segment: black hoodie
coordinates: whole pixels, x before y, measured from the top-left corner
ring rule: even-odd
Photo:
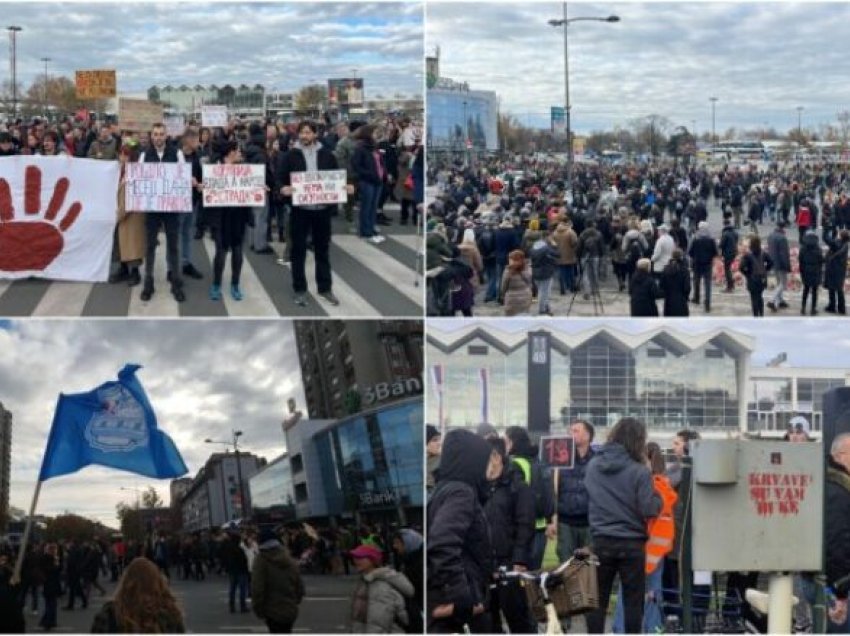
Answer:
[[[489,580],[494,565],[488,526],[482,507],[487,495],[486,470],[492,448],[486,440],[466,430],[455,430],[446,435],[442,448],[441,461],[436,474],[437,483],[427,507],[428,529],[428,571],[427,595],[430,617],[432,609],[438,605],[455,603],[454,619],[461,626],[471,620],[473,606],[485,602]]]

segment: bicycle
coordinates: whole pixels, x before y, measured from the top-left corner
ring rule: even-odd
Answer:
[[[537,586],[543,601],[546,614],[546,628],[543,634],[554,635],[564,634],[563,628],[550,592],[554,588],[563,582],[563,576],[575,561],[587,560],[591,565],[598,565],[598,562],[590,554],[572,557],[551,571],[543,571],[536,573],[527,572],[509,571],[506,566],[500,567],[496,574],[496,580],[503,583],[515,579],[525,581]]]

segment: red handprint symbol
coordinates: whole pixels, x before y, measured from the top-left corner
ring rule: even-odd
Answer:
[[[20,271],[38,271],[46,269],[61,252],[64,246],[63,234],[74,224],[82,210],[82,204],[78,202],[71,204],[57,226],[54,222],[65,202],[69,186],[69,180],[63,176],[57,182],[47,208],[40,220],[15,220],[15,212],[10,185],[5,179],[0,179],[0,270],[15,272]],[[41,211],[41,193],[42,171],[36,166],[28,166],[25,171],[24,211],[27,216],[38,215]]]

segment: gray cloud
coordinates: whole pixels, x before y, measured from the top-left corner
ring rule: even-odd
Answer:
[[[223,446],[204,444],[203,439],[228,440],[232,428],[243,430],[243,448],[271,460],[285,450],[280,424],[288,397],[305,405],[292,323],[278,321],[57,321],[27,320],[12,323],[12,329],[0,329],[0,402],[13,413],[13,445],[11,505],[28,510],[58,395],[86,391],[114,377],[124,364],[132,361],[144,366],[138,375],[156,412],[159,424],[175,441],[193,477],[211,452],[223,450]],[[70,510],[115,525],[114,504],[134,499],[134,492],[121,492],[120,487],[155,487],[167,502],[168,482],[90,466],[75,474],[47,481],[43,487],[38,510],[48,515]]]
[[[186,2],[166,4],[138,3],[115,4],[61,3],[2,3],[3,13],[24,30],[18,34],[18,77],[25,87],[45,72],[40,57],[51,57],[47,73],[72,77],[77,69],[117,68],[119,93],[140,93],[155,85],[259,84],[288,92],[314,81],[323,83],[330,77],[349,77],[354,69],[363,78],[367,97],[379,94],[422,94],[423,12],[422,2],[358,3],[292,2],[278,3],[208,3]],[[7,46],[0,51],[0,66],[8,68]]]
[[[690,127],[694,119],[698,134],[711,129],[710,96],[717,96],[716,119],[718,134],[729,127],[760,128],[766,123],[782,132],[797,126],[796,106],[803,106],[803,125],[816,129],[821,124],[834,123],[836,113],[849,107],[850,89],[841,72],[845,65],[843,27],[850,18],[850,6],[845,3],[596,3],[570,3],[568,17],[618,15],[622,20],[616,24],[581,22],[569,26],[570,84],[574,126],[580,132],[626,125],[628,120],[654,113],[669,117],[675,124]],[[426,51],[440,45],[442,74],[500,94],[504,110],[514,113],[523,122],[548,126],[549,107],[563,105],[563,30],[550,27],[546,21],[564,16],[561,3],[427,3]]]

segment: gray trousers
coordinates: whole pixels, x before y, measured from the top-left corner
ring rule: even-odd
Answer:
[[[265,250],[268,246],[267,236],[268,226],[268,202],[263,206],[252,207],[254,222],[252,246],[255,251]]]
[[[779,303],[784,302],[783,294],[787,286],[788,272],[780,271],[776,270],[777,286],[772,301],[775,305],[779,305]]]
[[[590,526],[582,527],[577,527],[566,524],[559,521],[558,525],[557,544],[557,553],[560,564],[564,562],[570,558],[576,549],[587,546],[591,544]]]

